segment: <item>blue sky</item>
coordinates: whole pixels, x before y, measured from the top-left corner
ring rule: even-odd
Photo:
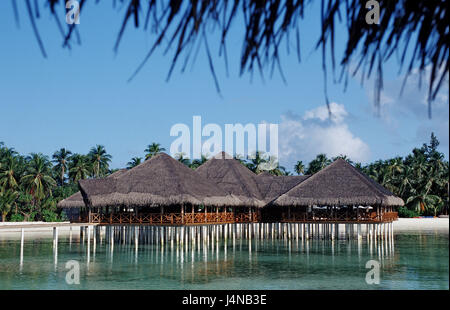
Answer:
[[[128,27],[117,54],[112,51],[126,7],[114,11],[107,2],[96,5],[90,1],[86,10],[81,13],[79,29],[83,45],[73,46],[71,50],[61,48],[62,40],[52,16],[42,8],[38,25],[48,56],[45,60],[39,51],[28,17],[24,14],[20,14],[20,28],[16,27],[10,1],[0,1],[0,25],[2,41],[0,52],[0,140],[21,153],[40,152],[49,155],[63,146],[74,152],[85,153],[96,144],[102,144],[113,157],[112,168],[124,167],[131,157],[144,155],[144,150],[149,143],[159,142],[168,150],[175,137],[169,136],[170,128],[178,122],[192,126],[193,115],[201,115],[203,124],[215,123],[223,127],[227,123],[257,123],[266,122],[279,124],[279,152],[281,164],[291,170],[296,160],[309,161],[321,151],[331,156],[343,153],[363,163],[399,155],[404,156],[427,140],[433,130],[441,142],[440,148],[448,160],[449,136],[448,82],[434,105],[433,118],[428,120],[425,102],[425,87],[420,91],[414,82],[417,76],[412,76],[403,97],[399,98],[398,93],[403,77],[398,74],[398,66],[394,58],[385,68],[385,89],[382,94],[381,116],[375,116],[372,100],[372,85],[371,80],[362,87],[358,79],[351,79],[345,92],[342,84],[334,84],[329,80],[329,95],[336,117],[330,121],[326,116],[320,51],[313,51],[320,30],[319,3],[314,3],[304,20],[300,23],[302,62],[298,63],[295,53],[283,55],[282,63],[287,81],[286,86],[277,71],[271,79],[267,75],[264,83],[256,73],[251,82],[249,73],[239,77],[239,59],[242,36],[237,23],[228,40],[230,76],[226,77],[223,59],[215,57],[222,97],[216,92],[205,53],[201,50],[193,69],[181,74],[179,64],[168,83],[166,79],[172,54],[163,55],[163,49],[158,50],[135,79],[127,84],[128,79],[143,58],[155,39],[150,33]],[[338,57],[346,39],[345,30],[341,27],[338,36]],[[61,22],[65,22],[65,12],[60,6]],[[23,2],[19,4],[21,13],[26,12]],[[219,55],[215,45],[211,43],[214,55]]]

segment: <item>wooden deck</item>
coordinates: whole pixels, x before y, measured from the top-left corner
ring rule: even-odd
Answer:
[[[237,213],[239,214],[220,212],[212,212],[210,213],[188,213],[146,214],[137,215],[130,213],[111,214],[107,215],[98,213],[91,213],[90,218],[81,216],[77,219],[71,221],[73,222],[88,223],[94,223],[102,225],[127,224],[154,225],[189,225],[212,224],[250,223],[258,223],[258,216],[254,213]]]
[[[29,229],[44,228],[65,227],[69,227],[90,226],[95,226],[99,224],[95,223],[85,223],[81,222],[79,223],[44,223],[28,224],[6,225],[0,225],[0,230],[8,231],[20,229]]]
[[[394,221],[398,219],[398,212],[386,212],[382,214],[378,214],[375,212],[364,214],[357,215],[335,214],[331,214],[323,212],[308,213],[304,212],[291,212],[289,215],[283,214],[281,222],[286,223],[345,223],[349,224],[380,223],[389,223]]]
[[[99,213],[91,213],[89,218],[89,215],[79,217],[70,221],[74,223],[87,223],[103,225],[125,225],[129,224],[140,225],[169,225],[173,226],[184,225],[226,224],[241,223],[274,223],[278,222],[283,223],[341,223],[352,224],[389,223],[398,219],[398,212],[386,212],[382,214],[378,214],[375,212],[364,214],[355,215],[337,214],[331,214],[323,212],[316,212],[312,213],[304,212],[296,212],[284,213],[277,217],[263,217],[258,213],[241,213],[219,212],[209,212],[207,213],[175,213],[159,214],[155,213],[134,215],[134,213],[103,214]]]

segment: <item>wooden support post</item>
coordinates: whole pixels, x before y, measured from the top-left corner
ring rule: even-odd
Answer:
[[[22,271],[23,264],[23,260],[24,244],[24,228],[21,228],[21,238],[20,255],[20,271]]]
[[[53,227],[53,246],[56,248],[58,244],[58,227]]]
[[[181,218],[181,223],[183,224],[185,223],[184,218],[185,205],[183,204],[181,207],[181,216],[182,220]]]

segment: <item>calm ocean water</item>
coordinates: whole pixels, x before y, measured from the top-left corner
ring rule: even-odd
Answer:
[[[0,240],[0,289],[445,289],[449,290],[449,236],[444,233],[396,233],[394,242],[376,242],[339,240],[333,242],[326,240],[297,241],[275,240],[256,241],[240,240],[215,243],[211,246],[178,247],[169,243],[164,246],[154,245],[115,244],[112,253],[110,245],[97,241],[95,247],[91,245],[89,258],[86,245],[75,240],[70,243],[68,238],[59,238],[58,253],[54,253],[52,239],[25,240],[22,264],[20,260],[20,240]],[[365,280],[367,271],[366,264],[370,259],[380,262],[380,283],[369,285]],[[67,261],[78,261],[80,270],[80,284],[66,284]]]

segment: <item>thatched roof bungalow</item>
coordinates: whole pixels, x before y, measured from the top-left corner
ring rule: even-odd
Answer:
[[[161,153],[134,168],[125,172],[118,178],[80,180],[79,184],[84,200],[89,207],[124,206],[151,207],[169,205],[197,205],[220,206],[238,206],[244,204],[239,199],[227,193],[216,185],[201,177],[191,169],[164,153]]]
[[[60,201],[57,206],[60,208],[80,208],[85,207],[85,203],[84,202],[83,197],[80,191],[79,191],[65,199]],[[115,178],[120,177],[123,173],[127,171],[127,169],[121,169],[105,177],[108,178]]]
[[[225,152],[221,152],[196,169],[196,173],[206,179],[211,181],[226,192],[238,198],[247,206],[252,207],[261,207],[265,205],[263,197],[259,189],[258,184],[257,175],[231,156]]]
[[[269,203],[305,180],[309,177],[309,175],[295,176],[275,176],[266,171],[257,175],[257,179],[258,185],[260,191],[263,196],[263,199],[266,204]]]
[[[305,180],[277,198],[271,203],[276,206],[310,206],[315,205],[332,206],[357,205],[391,207],[398,206],[402,206],[404,203],[402,199],[396,196],[348,163],[344,159],[339,159],[328,166]]]

